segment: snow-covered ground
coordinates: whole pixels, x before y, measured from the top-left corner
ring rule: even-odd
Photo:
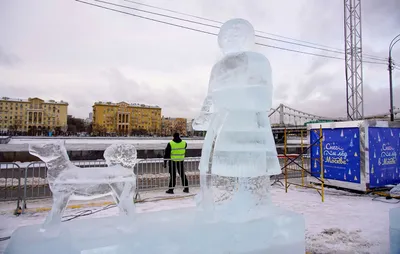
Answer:
[[[321,203],[321,198],[315,190],[292,187],[286,194],[282,187],[274,185],[271,190],[273,200],[277,205],[304,215],[306,222],[306,239],[307,251],[311,253],[337,253],[341,254],[348,253],[371,253],[384,254],[389,253],[389,220],[388,215],[389,209],[400,206],[395,200],[386,200],[382,198],[373,199],[371,195],[359,195],[330,189],[326,189],[325,203]],[[48,212],[37,212],[36,207],[50,207],[51,200],[41,200],[28,202],[29,211],[25,214],[18,217],[13,216],[12,213],[15,203],[0,203],[0,238],[11,235],[16,228],[21,226],[42,223]],[[161,200],[165,198],[172,198],[161,192],[150,192],[141,194],[141,198],[148,202],[137,203],[138,212],[157,211],[167,209],[173,209],[195,205],[194,196],[183,196],[178,189],[174,196],[182,197],[177,199]],[[112,208],[89,216],[94,217],[117,215],[117,208]],[[88,209],[96,210],[102,207],[89,207],[91,208],[67,209],[66,216]],[[5,248],[8,240],[0,241],[0,254]],[[191,189],[191,193],[195,193],[197,189]],[[85,219],[88,217],[81,217],[76,219]]]

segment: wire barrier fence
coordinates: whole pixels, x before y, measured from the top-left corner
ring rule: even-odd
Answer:
[[[26,207],[27,200],[50,198],[52,195],[47,179],[47,168],[45,162],[33,162],[25,166],[14,163],[0,163],[0,201],[17,201],[17,210],[21,203]],[[142,191],[165,190],[169,189],[170,174],[169,163],[164,164],[164,159],[160,158],[148,159],[139,160],[134,169],[136,177],[136,190],[138,194]],[[191,158],[185,158],[184,165],[184,170],[187,180],[187,186],[183,186],[179,173],[179,168],[178,166],[176,177],[176,188],[189,187],[200,187],[200,174],[199,169],[200,157],[193,157]],[[281,174],[271,177],[275,182],[285,178],[284,172],[284,167],[290,168],[287,172],[287,178],[297,178],[306,177],[304,170],[295,163],[285,164],[287,157],[296,159],[297,164],[305,159],[298,155],[279,155],[278,158],[283,169]],[[95,161],[73,161],[72,163],[77,166],[82,168],[97,167],[107,167],[106,161],[101,160]],[[306,168],[309,167],[303,163],[302,165]]]

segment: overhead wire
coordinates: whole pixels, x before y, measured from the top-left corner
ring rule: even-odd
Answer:
[[[101,0],[92,0],[94,1],[110,5],[119,7],[133,10],[146,13],[160,16],[178,20],[195,24],[209,27],[218,29],[221,27],[204,23],[186,19],[181,18],[163,14],[144,10],[136,8],[118,4],[113,3]],[[311,48],[330,52],[335,53],[344,54],[344,52],[342,52],[335,50],[331,50],[313,46],[309,46],[304,44],[291,42],[279,39],[272,38],[267,36],[255,35],[255,36],[260,38],[265,39],[271,40],[283,43],[286,43],[299,46]],[[282,48],[276,47],[280,50]],[[292,52],[296,52],[298,51],[294,51]],[[263,45],[266,46],[268,45]]]
[[[323,50],[335,53],[345,54],[344,50],[320,44],[292,38],[272,33],[270,33],[258,30],[255,30],[255,32],[268,35],[299,42],[308,44],[313,45],[319,47],[314,47],[298,43],[295,43],[277,39],[263,36],[257,34],[256,37],[278,41],[285,43],[288,43],[300,46]],[[131,0],[122,0],[127,2],[160,10],[167,11],[173,13],[182,15],[207,21],[216,23],[222,25],[223,22],[216,20],[206,18],[199,16],[181,12],[169,9],[156,6],[138,2]],[[367,54],[363,54],[363,57],[369,58],[375,60],[382,61],[386,61],[389,59]]]
[[[114,9],[99,5],[95,4],[80,0],[74,0],[76,1],[85,4],[90,5],[101,8],[116,12],[132,16],[136,17],[141,18],[152,21],[169,25],[181,28],[198,32],[217,36],[217,34],[199,29],[189,27],[181,25],[163,21],[147,17],[142,16],[135,14]]]
[[[143,16],[111,8],[105,6],[87,2],[80,0],[74,0],[76,1],[85,4],[108,10],[140,18],[148,20],[155,22],[173,26],[202,33],[216,36],[219,34],[195,28],[169,22],[153,18]],[[314,56],[333,59],[344,60],[344,58],[340,57],[315,53],[292,49],[276,46],[270,45],[263,43],[257,42],[254,44],[261,46],[282,50],[297,53]],[[214,28],[219,28],[219,27],[201,23],[201,22],[192,21],[184,19],[173,17],[168,15],[153,13],[155,12],[150,12],[131,7],[108,2],[100,0],[92,0],[94,1],[111,5],[125,8],[138,10],[149,13],[166,17],[178,19],[182,21],[186,21],[192,23],[204,25]],[[384,64],[386,63],[366,61],[365,60],[362,62],[373,64]],[[265,38],[262,35],[261,38]]]

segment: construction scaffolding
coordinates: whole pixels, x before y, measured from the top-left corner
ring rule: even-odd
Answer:
[[[323,140],[322,125],[319,131],[319,138],[316,142],[308,144],[305,141],[309,135],[309,131],[297,130],[284,130],[284,150],[283,154],[284,164],[282,170],[284,177],[284,182],[285,192],[287,193],[290,186],[292,185],[300,187],[315,189],[320,194],[322,203],[325,199],[324,186],[323,154]],[[300,140],[301,152],[298,154],[290,154],[287,149],[288,139],[290,135],[300,136]],[[310,149],[315,146],[319,147],[320,152],[318,158],[312,158],[309,153]],[[307,182],[307,177],[312,177],[318,180],[319,184],[311,183]],[[318,172],[312,169],[315,162],[321,164]],[[274,183],[280,181],[276,179]]]

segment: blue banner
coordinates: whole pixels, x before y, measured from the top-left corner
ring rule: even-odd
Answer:
[[[343,181],[347,182],[360,183],[360,151],[359,128],[339,128],[337,129],[323,129],[322,134],[322,146],[324,177],[328,179]],[[310,130],[310,142],[315,145],[311,147],[311,172],[313,176],[320,177],[320,173],[321,169],[320,164],[320,157],[321,153],[319,145],[320,131],[316,129]]]
[[[370,181],[370,188],[379,187],[390,184],[396,184],[400,183],[400,165],[399,167],[400,159],[399,155],[400,153],[400,128],[387,128],[369,127],[368,133],[369,137],[369,159]]]

